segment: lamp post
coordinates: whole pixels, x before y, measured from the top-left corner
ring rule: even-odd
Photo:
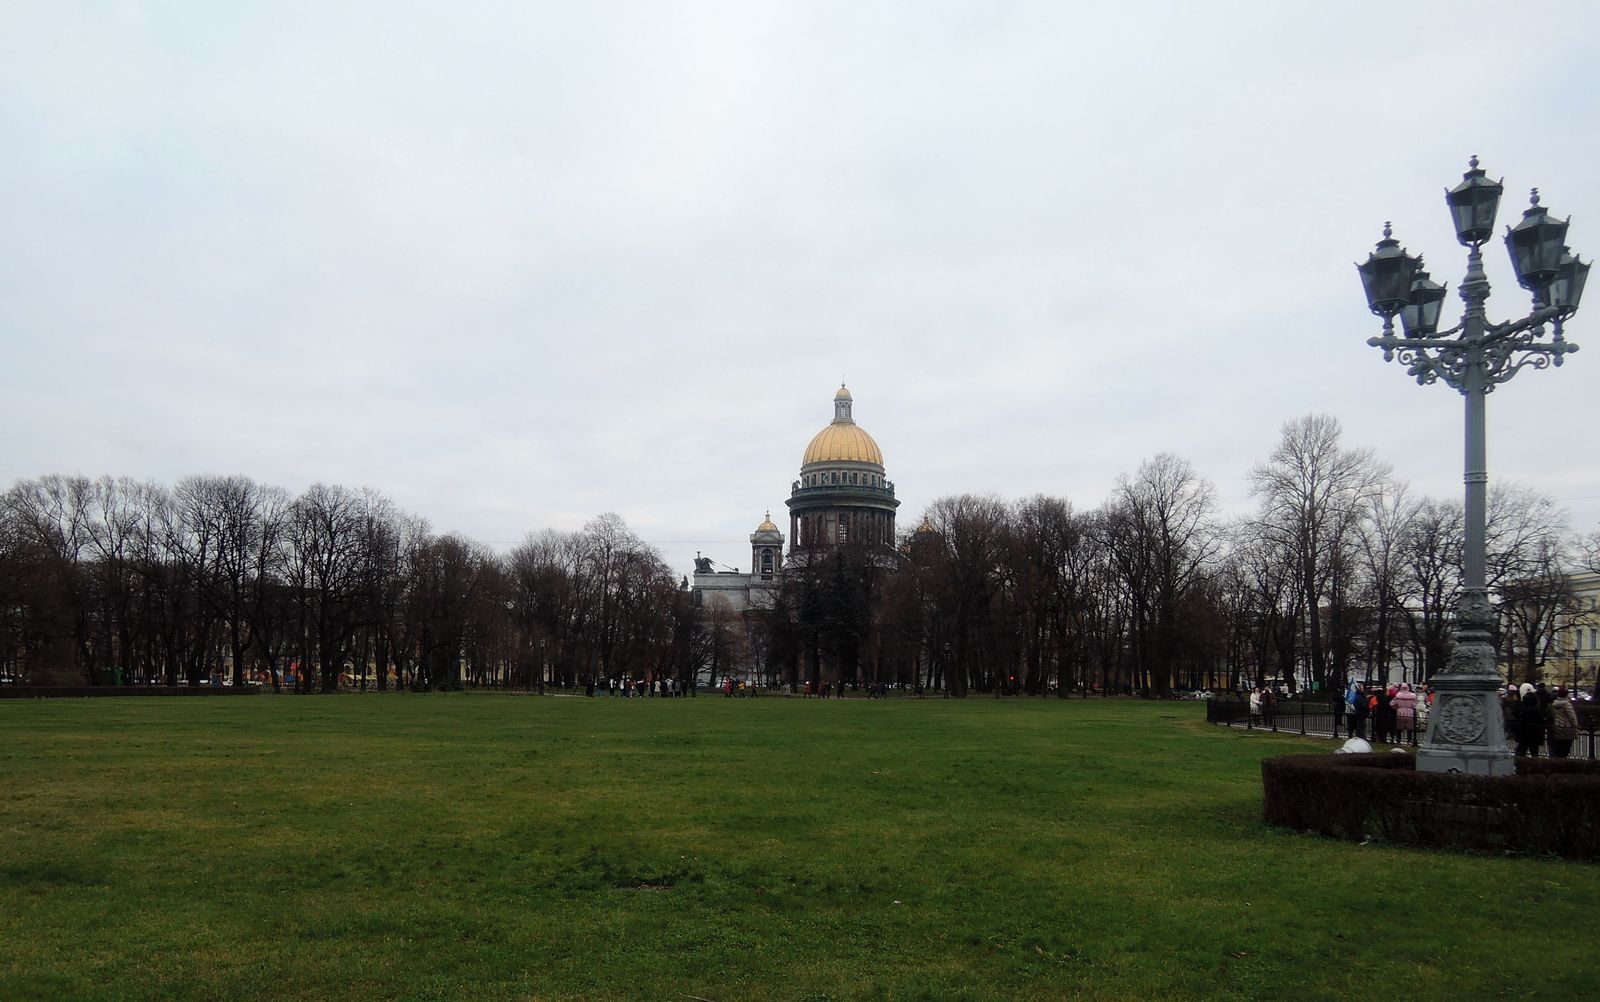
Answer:
[[[1579,684],[1579,660],[1582,638],[1582,627],[1577,625],[1575,615],[1569,624],[1573,631],[1574,637],[1572,649],[1572,693],[1575,700]]]
[[[1474,155],[1460,184],[1445,194],[1460,244],[1468,248],[1468,268],[1459,292],[1466,308],[1457,327],[1439,333],[1438,322],[1445,290],[1421,270],[1422,260],[1403,251],[1386,222],[1383,239],[1358,269],[1371,311],[1383,319],[1383,333],[1367,342],[1382,349],[1386,362],[1397,357],[1420,386],[1442,380],[1465,398],[1464,496],[1465,534],[1461,589],[1455,609],[1453,654],[1432,681],[1438,696],[1418,758],[1418,770],[1507,776],[1515,770],[1496,696],[1500,681],[1491,640],[1493,616],[1485,575],[1486,466],[1485,397],[1524,367],[1561,366],[1564,355],[1579,348],[1564,338],[1563,323],[1577,311],[1589,265],[1570,254],[1564,243],[1568,222],[1551,219],[1534,188],[1530,206],[1504,237],[1520,285],[1532,294],[1532,310],[1520,319],[1498,324],[1489,321],[1484,306],[1491,292],[1482,264],[1481,246],[1491,235],[1503,185],[1489,181]],[[1399,315],[1403,331],[1396,336],[1394,318]]]

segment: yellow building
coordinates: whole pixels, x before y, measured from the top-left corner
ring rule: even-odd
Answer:
[[[1600,573],[1582,572],[1569,577],[1573,593],[1573,604],[1563,619],[1565,623],[1560,630],[1561,656],[1547,664],[1546,676],[1552,682],[1594,694],[1597,684],[1596,673],[1600,668]]]

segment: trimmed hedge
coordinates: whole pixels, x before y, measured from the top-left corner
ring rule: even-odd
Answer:
[[[1262,760],[1265,820],[1270,824],[1358,841],[1374,838],[1399,843],[1460,849],[1546,853],[1600,860],[1600,762],[1568,759],[1516,759],[1516,775],[1496,778],[1416,771],[1416,759],[1410,754],[1375,753],[1352,755],[1291,755]]]

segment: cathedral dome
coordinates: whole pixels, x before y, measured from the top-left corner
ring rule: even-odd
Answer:
[[[817,433],[806,448],[802,462],[803,467],[821,463],[844,462],[868,463],[882,468],[883,457],[878,445],[866,431],[854,423],[851,413],[852,398],[847,388],[842,385],[835,395],[835,416],[832,423]]]
[[[811,441],[804,454],[803,465],[834,462],[859,462],[882,466],[883,460],[881,451],[871,436],[858,426],[833,424],[820,431]]]

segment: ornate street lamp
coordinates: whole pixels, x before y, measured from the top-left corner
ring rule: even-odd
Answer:
[[[1461,184],[1445,193],[1460,244],[1469,248],[1467,273],[1458,292],[1466,307],[1458,326],[1437,333],[1438,313],[1445,293],[1394,240],[1388,223],[1376,250],[1358,267],[1370,309],[1384,319],[1384,332],[1367,343],[1382,348],[1386,362],[1397,357],[1420,386],[1442,380],[1465,397],[1465,541],[1460,594],[1454,620],[1455,647],[1447,664],[1431,681],[1438,696],[1418,758],[1418,770],[1503,775],[1515,772],[1496,695],[1500,682],[1491,641],[1493,617],[1485,576],[1485,532],[1487,484],[1485,396],[1524,367],[1556,367],[1579,346],[1564,339],[1562,323],[1576,313],[1589,268],[1564,246],[1568,222],[1551,219],[1534,189],[1530,207],[1516,227],[1508,227],[1505,240],[1519,283],[1532,293],[1533,309],[1519,320],[1496,324],[1487,320],[1485,304],[1491,290],[1482,266],[1481,246],[1491,237],[1502,184],[1489,181],[1474,155]],[[1395,335],[1393,317],[1400,314],[1405,336]]]
[[[1579,303],[1590,266],[1573,255],[1564,246],[1563,253],[1556,277],[1549,286],[1549,305],[1564,308],[1570,307],[1571,312],[1575,312]]]
[[[1508,228],[1505,240],[1520,285],[1534,294],[1536,304],[1540,304],[1543,290],[1558,274],[1562,255],[1566,249],[1563,243],[1569,222],[1552,220],[1547,211],[1540,203],[1539,189],[1533,188],[1530,194],[1530,206],[1516,226]]]
[[[1462,183],[1446,192],[1446,200],[1451,212],[1459,242],[1464,246],[1472,247],[1480,245],[1492,235],[1499,200],[1503,191],[1503,183],[1487,181],[1486,172],[1478,168],[1478,159],[1475,155],[1469,159],[1469,171],[1464,174]]]
[[[1419,269],[1414,280],[1409,301],[1400,311],[1401,325],[1407,338],[1413,338],[1431,336],[1436,333],[1442,305],[1446,295],[1446,286],[1432,282],[1427,271]]]
[[[1373,313],[1383,318],[1385,335],[1393,334],[1393,319],[1410,301],[1415,278],[1421,264],[1421,259],[1407,254],[1392,237],[1391,224],[1386,222],[1381,240],[1365,262],[1358,267],[1370,308]]]

